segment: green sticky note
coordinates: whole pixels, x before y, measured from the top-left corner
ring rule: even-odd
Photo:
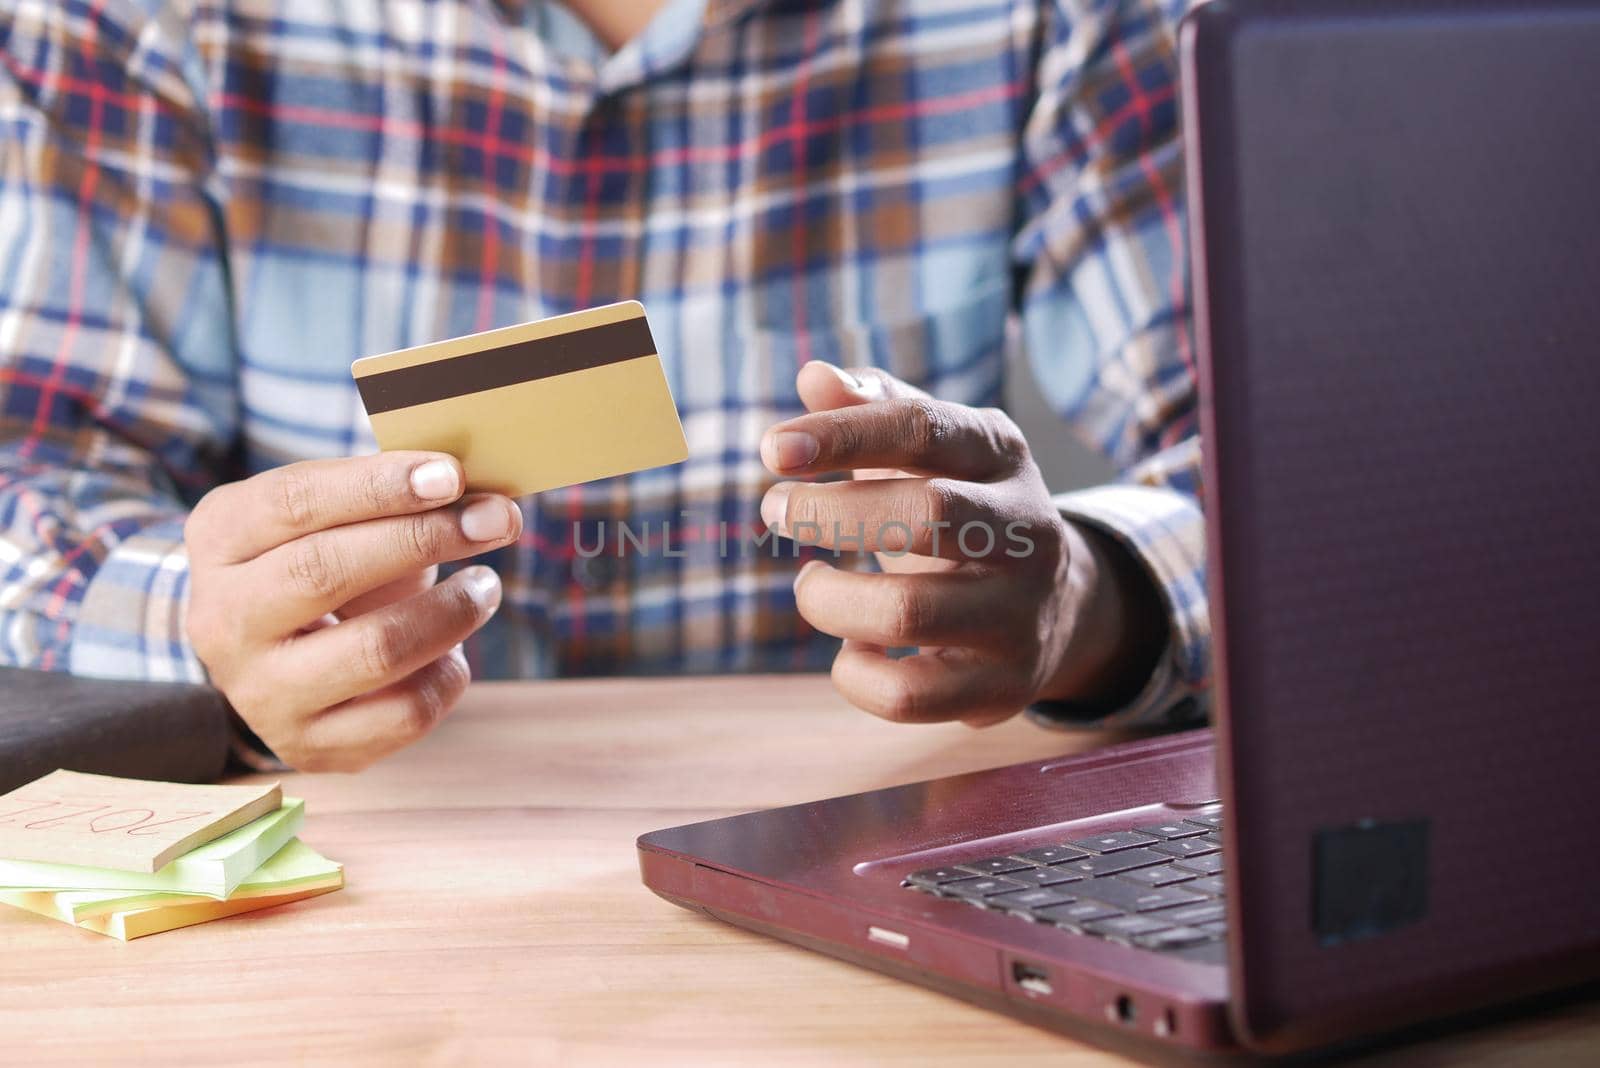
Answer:
[[[229,896],[228,901],[280,896],[304,890],[331,888],[342,884],[342,866],[322,856],[295,837],[254,872]],[[59,918],[70,923],[109,913],[192,904],[199,900],[211,900],[197,895],[161,892],[93,890],[54,893],[54,911]],[[7,896],[0,891],[0,902]]]

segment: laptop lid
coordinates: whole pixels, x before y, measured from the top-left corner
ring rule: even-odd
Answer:
[[[1594,797],[1600,774],[1600,87],[1600,3],[1216,0],[1193,12],[1181,35],[1202,375],[1221,779],[1229,796],[1231,983],[1239,1032],[1260,1048],[1282,1049],[1349,1036],[1600,973],[1600,841]]]

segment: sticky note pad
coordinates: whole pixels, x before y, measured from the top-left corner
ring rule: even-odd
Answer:
[[[105,868],[0,859],[0,891],[21,890],[169,892],[225,898],[297,834],[304,822],[305,805],[301,799],[284,798],[281,808],[178,857],[154,873],[140,873]]]
[[[258,786],[217,786],[144,781],[58,770],[0,797],[0,858],[97,867],[137,873],[154,873],[175,858],[281,808],[281,790],[277,783]]]
[[[469,489],[517,496],[683,461],[688,447],[642,305],[629,301],[361,359],[351,369],[380,446],[386,450],[426,450],[450,453],[462,462]]]
[[[344,884],[342,866],[325,858],[297,839],[292,839],[260,866],[223,901],[177,893],[125,891],[34,891],[0,890],[1,903],[125,940],[296,901],[341,889]]]
[[[125,941],[304,900],[339,890],[343,887],[342,873],[332,878],[329,885],[308,887],[274,894],[237,897],[224,901],[192,899],[186,902],[107,912],[76,921],[75,926]],[[0,893],[0,903],[59,919],[63,907],[51,899],[60,896]]]
[[[55,914],[65,922],[74,923],[109,913],[175,905],[200,905],[221,900],[231,901],[280,895],[308,889],[342,886],[342,865],[325,858],[297,838],[291,837],[280,849],[259,865],[224,899],[173,892],[126,890],[57,891],[51,893]],[[14,904],[22,892],[0,889],[0,899]]]

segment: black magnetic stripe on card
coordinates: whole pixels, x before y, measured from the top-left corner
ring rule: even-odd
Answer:
[[[657,354],[646,317],[639,315],[624,320],[364,376],[355,380],[369,416],[498,388],[622,362]]]

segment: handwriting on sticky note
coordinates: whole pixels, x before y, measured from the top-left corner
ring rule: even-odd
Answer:
[[[177,857],[280,807],[281,791],[277,783],[260,786],[217,786],[152,782],[86,774],[62,770],[0,796],[0,857],[153,873]]]

